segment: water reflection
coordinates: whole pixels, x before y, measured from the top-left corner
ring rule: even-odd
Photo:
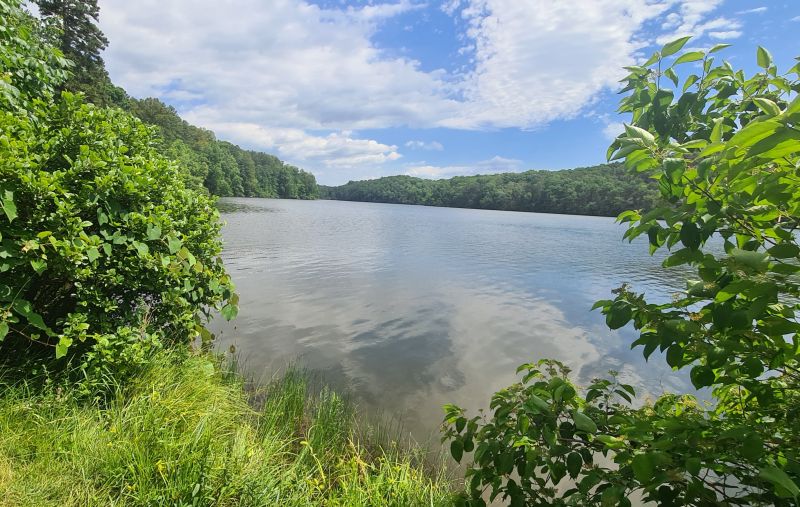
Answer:
[[[475,408],[482,406],[494,391],[514,381],[514,369],[521,363],[549,356],[567,362],[583,384],[613,368],[622,372],[626,379],[653,393],[687,388],[686,381],[675,376],[658,356],[647,366],[639,350],[631,351],[632,331],[612,332],[605,327],[602,314],[588,311],[595,300],[608,297],[611,289],[625,281],[661,300],[678,288],[661,279],[660,259],[648,256],[646,245],[622,243],[622,229],[612,219],[326,201],[295,201],[224,199],[224,257],[241,297],[240,317],[232,324],[214,322],[222,348],[235,343],[253,372],[276,369],[293,360],[322,373],[326,381],[351,391],[362,404],[399,416],[421,441],[437,431],[443,403],[452,402]]]

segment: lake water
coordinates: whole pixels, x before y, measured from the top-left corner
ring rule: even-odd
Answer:
[[[634,330],[609,331],[599,311],[589,312],[595,300],[611,298],[611,290],[626,282],[655,300],[668,298],[680,285],[681,276],[666,277],[660,265],[661,257],[649,257],[646,241],[622,242],[624,227],[607,218],[330,201],[300,201],[257,199],[224,199],[221,203],[225,247],[223,257],[240,293],[240,315],[233,323],[213,322],[222,349],[234,343],[252,375],[270,375],[292,361],[319,373],[326,382],[352,393],[360,406],[399,418],[416,439],[426,442],[436,437],[445,402],[472,408],[485,406],[494,391],[513,382],[517,365],[541,358],[557,358],[572,367],[578,382],[584,384],[612,369],[622,372],[623,378],[649,393],[690,389],[686,380],[671,371],[657,351],[646,364],[639,349],[630,351]]]

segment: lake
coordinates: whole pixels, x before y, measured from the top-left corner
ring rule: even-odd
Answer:
[[[230,324],[217,320],[212,325],[222,350],[234,344],[252,376],[271,375],[293,362],[316,372],[333,387],[349,391],[361,407],[400,419],[417,441],[435,441],[445,402],[475,409],[487,405],[492,392],[513,382],[517,365],[541,358],[559,358],[571,367],[580,385],[613,369],[621,372],[623,379],[650,394],[691,388],[685,377],[674,374],[657,351],[646,364],[639,349],[630,350],[634,330],[608,331],[600,311],[589,311],[595,300],[611,298],[611,290],[626,282],[655,300],[664,300],[683,285],[681,276],[666,276],[660,265],[662,258],[649,256],[646,241],[623,242],[624,227],[609,218],[332,201],[303,201],[229,198],[221,200],[225,262],[240,295],[240,316]]]

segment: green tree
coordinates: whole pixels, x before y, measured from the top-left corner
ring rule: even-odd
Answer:
[[[111,84],[100,53],[108,46],[108,41],[97,25],[99,21],[99,8],[96,0],[36,0],[40,13],[53,32],[55,45],[73,64],[70,78],[64,82],[61,88],[72,92],[83,92],[91,102],[101,105],[120,104],[127,96],[123,90]]]
[[[635,408],[633,387],[619,383],[616,378],[594,380],[581,395],[563,366],[550,360],[521,366],[522,381],[493,395],[490,419],[467,418],[462,408],[446,406],[446,434],[453,456],[460,461],[465,452],[475,452],[467,471],[469,505],[484,505],[484,491],[519,505],[629,505],[632,494],[662,505],[797,505],[800,492],[800,327],[796,315],[800,298],[800,246],[796,232],[800,222],[800,65],[780,74],[767,50],[759,47],[756,60],[762,71],[749,77],[726,62],[717,65],[714,54],[726,46],[678,54],[689,38],[666,45],[642,66],[630,67],[620,111],[631,114],[632,122],[610,148],[609,159],[623,159],[631,174],[644,174],[657,182],[664,204],[646,213],[631,210],[619,215],[630,226],[624,237],[648,236],[651,251],[669,249],[664,269],[680,266],[693,272],[684,291],[666,303],[654,304],[624,285],[613,300],[597,302],[613,330],[632,323],[640,336],[631,346],[641,348],[646,359],[659,350],[673,369],[687,372],[695,387],[710,389],[714,400],[709,408],[690,395],[666,395]],[[688,63],[701,70],[681,80],[675,68]],[[722,243],[723,252],[705,247],[708,240]]]
[[[59,86],[64,75],[57,49],[32,41],[36,21],[22,12],[18,0],[0,0],[0,37],[4,37],[1,62],[4,87],[0,99],[0,363],[65,364],[68,357],[86,373],[124,373],[127,367],[145,360],[154,348],[188,342],[196,336],[211,337],[202,326],[215,307],[231,318],[236,312],[236,299],[221,263],[218,216],[210,197],[187,188],[181,168],[156,152],[154,130],[120,109],[106,109],[84,103],[80,96],[65,92],[55,98],[50,90]],[[27,93],[33,81],[32,71],[40,84],[39,93]]]

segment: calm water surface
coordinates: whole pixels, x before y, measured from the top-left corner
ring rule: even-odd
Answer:
[[[223,214],[224,259],[241,296],[239,317],[232,323],[214,322],[221,348],[234,343],[252,373],[275,372],[292,360],[320,373],[331,385],[351,391],[361,406],[400,418],[417,439],[426,441],[437,432],[444,402],[475,408],[483,406],[494,391],[513,382],[516,365],[541,358],[558,358],[572,367],[580,384],[613,369],[621,371],[624,378],[650,393],[689,388],[684,378],[675,376],[657,353],[645,364],[640,349],[630,351],[634,331],[609,332],[599,311],[589,312],[594,301],[611,297],[610,290],[627,281],[653,299],[665,299],[678,287],[663,275],[659,257],[649,257],[646,242],[622,242],[623,227],[606,218],[329,201],[301,201],[254,199],[225,199],[220,203]]]

